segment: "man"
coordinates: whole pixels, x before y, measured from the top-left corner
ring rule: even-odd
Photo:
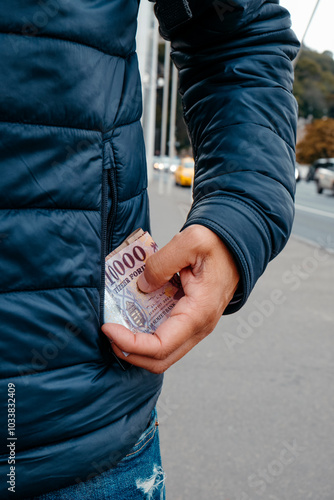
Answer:
[[[10,7],[2,0],[0,68],[0,140],[1,326],[1,425],[3,437],[0,462],[1,498],[39,497],[44,499],[63,498],[163,498],[164,492],[154,408],[161,388],[163,372],[213,330],[222,313],[233,313],[243,305],[268,262],[284,247],[291,229],[293,214],[296,105],[291,93],[293,77],[291,62],[299,46],[290,26],[290,15],[274,0],[208,0],[158,0],[155,5],[162,35],[172,41],[172,57],[178,69],[185,116],[194,151],[196,166],[194,202],[182,232],[149,260],[139,286],[145,292],[156,289],[179,271],[185,293],[172,315],[153,335],[136,335],[118,325],[103,325],[104,257],[136,228],[149,229],[144,152],[140,123],[141,99],[135,44],[137,0],[106,0],[98,2],[59,0],[12,0]],[[124,361],[122,350],[129,352],[127,369],[123,371],[110,351],[110,339],[115,354]]]

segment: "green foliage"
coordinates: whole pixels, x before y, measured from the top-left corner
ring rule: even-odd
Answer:
[[[314,121],[306,126],[306,133],[304,138],[297,144],[297,162],[305,164],[311,164],[316,160],[320,158],[334,158],[334,119],[326,118],[328,119],[319,119]]]
[[[333,54],[327,50],[321,54],[315,51],[304,48],[301,53],[295,69],[295,76],[294,93],[299,105],[299,115],[305,118],[312,114],[314,118],[319,118],[326,116],[334,118],[334,63]]]

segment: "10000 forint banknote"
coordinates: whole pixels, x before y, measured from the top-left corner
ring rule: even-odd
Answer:
[[[140,291],[137,285],[137,280],[144,270],[146,261],[149,256],[158,251],[158,247],[148,232],[139,229],[130,235],[123,244],[106,257],[105,275],[105,321],[124,325],[134,332],[154,333],[160,324],[167,319],[179,299],[183,296],[183,292],[179,276],[175,275],[171,280],[158,290],[147,294]]]

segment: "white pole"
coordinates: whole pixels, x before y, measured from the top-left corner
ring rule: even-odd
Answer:
[[[141,77],[142,88],[143,104],[143,110],[144,108],[144,103],[146,96],[146,89],[149,82],[148,60],[149,50],[149,39],[151,24],[151,20],[153,11],[153,7],[151,3],[147,1],[142,1],[140,5],[138,16],[138,26],[136,38],[136,42],[138,59],[139,69]],[[143,119],[145,114],[143,111]]]
[[[161,131],[161,139],[160,152],[161,156],[165,156],[166,152],[167,125],[168,115],[169,86],[170,82],[170,41],[165,41],[164,45],[165,49],[164,68],[164,77],[163,100],[162,110]]]
[[[141,1],[138,16],[138,27],[136,40],[139,66],[141,76],[143,103],[142,123],[146,149],[147,173],[149,180],[152,173],[152,167],[154,151],[155,137],[156,92],[157,74],[158,30],[158,23],[155,17],[152,3],[147,1]]]
[[[152,37],[152,55],[150,73],[150,83],[148,105],[148,116],[146,140],[146,147],[147,169],[148,180],[149,182],[152,176],[154,149],[155,151],[155,139],[156,117],[157,80],[158,50],[158,38],[159,34],[158,29],[158,22],[154,15],[152,18],[152,27],[151,31]]]
[[[300,49],[293,63],[293,67],[295,68],[299,58],[304,45],[304,41],[308,32],[310,26],[312,22],[317,9],[320,3],[320,0],[317,0],[317,1],[313,10],[310,18],[303,35],[301,39],[301,42]]]
[[[169,141],[169,156],[172,158],[176,156],[175,142],[176,118],[177,93],[178,73],[177,69],[173,63],[172,76],[172,80],[171,101],[170,118]]]

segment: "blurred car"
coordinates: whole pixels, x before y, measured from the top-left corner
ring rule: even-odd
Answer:
[[[156,171],[170,172],[174,173],[176,170],[181,160],[177,157],[173,158],[171,158],[168,156],[155,156],[153,159],[153,169]]]
[[[334,195],[334,162],[333,165],[323,168],[322,167],[318,168],[315,174],[315,179],[317,188],[317,192],[320,194],[322,193],[324,189],[328,189],[332,191]]]
[[[191,186],[193,182],[194,176],[194,159],[190,157],[186,157],[182,159],[180,164],[177,168],[175,172],[175,182],[177,185],[186,186]]]
[[[295,167],[295,178],[296,182],[299,182],[300,180],[300,172],[298,167],[296,165]]]
[[[334,158],[323,158],[315,161],[311,166],[306,177],[306,181],[309,182],[307,181],[315,180],[315,175],[318,169],[321,168],[328,168],[332,166],[334,166]]]
[[[169,168],[170,172],[175,173],[176,170],[180,162],[180,158],[179,157],[175,157],[173,158],[169,158]]]

